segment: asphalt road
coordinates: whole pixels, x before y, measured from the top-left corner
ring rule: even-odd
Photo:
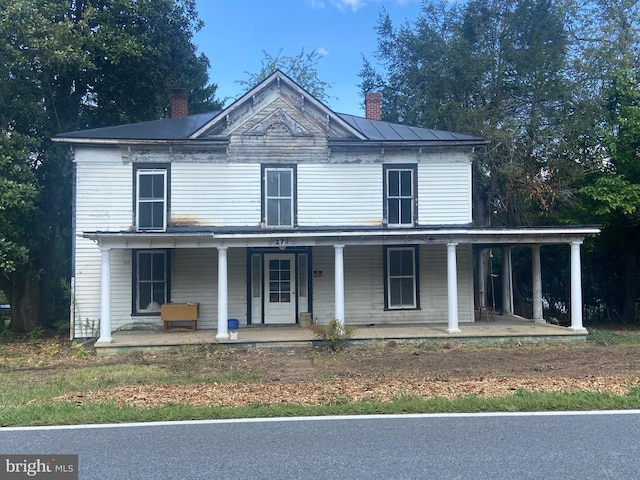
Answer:
[[[612,412],[540,414],[438,415],[340,417],[175,423],[16,429],[0,428],[0,454],[78,454],[80,479],[180,479],[492,479],[640,479],[640,411],[628,412]]]

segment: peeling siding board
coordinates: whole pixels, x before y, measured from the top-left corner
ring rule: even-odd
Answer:
[[[323,164],[303,164],[298,166],[298,223],[302,226],[309,226],[338,225],[349,226],[358,225],[363,226],[382,225],[382,188],[382,166],[373,164],[357,165]]]
[[[350,246],[345,247],[345,319],[348,324],[370,324],[447,323],[446,245],[420,245],[420,294],[421,310],[384,310],[383,246],[368,246],[364,247]],[[318,247],[313,250],[314,270],[323,270],[323,278],[313,278],[313,318],[324,324],[334,317],[334,249],[330,247]],[[471,246],[458,246],[458,303],[460,323],[473,321],[473,287]]]
[[[259,164],[221,164],[178,163],[172,164],[171,177],[171,225],[194,226],[200,225],[215,226],[259,226],[261,221],[261,170]]]

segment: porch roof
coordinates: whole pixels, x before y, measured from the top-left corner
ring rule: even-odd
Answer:
[[[292,230],[265,230],[249,227],[238,229],[187,227],[169,229],[165,232],[141,232],[129,231],[107,232],[84,232],[82,236],[97,242],[99,246],[107,248],[212,248],[224,246],[231,247],[276,247],[280,248],[337,245],[445,244],[450,243],[487,245],[548,244],[556,244],[582,242],[586,236],[600,233],[600,228],[595,226],[547,227],[485,227],[463,226],[440,226],[405,229],[388,229],[359,227],[327,228],[299,228]]]

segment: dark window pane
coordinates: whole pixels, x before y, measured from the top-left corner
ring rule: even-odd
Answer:
[[[165,253],[153,253],[152,278],[155,281],[159,281],[164,282],[165,278]]]
[[[270,302],[273,303],[279,303],[279,293],[271,293],[270,296]]]
[[[412,176],[410,171],[400,171],[401,178],[400,183],[401,183],[400,187],[400,191],[402,196],[412,196],[412,182],[411,178]]]
[[[413,220],[412,215],[412,201],[409,197],[408,199],[403,199],[399,201],[401,208],[401,218],[399,223],[406,224],[411,224]]]
[[[164,202],[154,202],[151,203],[153,210],[153,218],[151,228],[164,228]]]
[[[153,192],[153,187],[152,176],[147,174],[139,174],[139,199],[148,199],[152,198]]]
[[[158,283],[160,282],[154,282],[153,285],[153,301],[160,305],[166,303],[165,298],[165,284],[164,282]]]
[[[278,196],[279,192],[279,179],[278,172],[272,171],[267,171],[266,176],[267,174],[267,193],[266,191],[268,197],[273,197]]]
[[[276,281],[274,282],[270,282],[270,292],[280,292],[280,283]]]
[[[281,292],[290,292],[291,288],[290,287],[290,282],[282,282],[281,285]]]
[[[388,172],[388,196],[399,196],[399,172],[394,170]]]
[[[400,280],[400,284],[401,296],[400,301],[402,306],[413,306],[414,301],[413,296],[414,298],[413,291],[414,285],[413,278],[404,278]]]
[[[410,250],[400,250],[401,268],[401,275],[413,275],[413,269],[414,265],[412,251]]]
[[[139,203],[139,211],[138,215],[139,219],[139,223],[138,228],[149,228],[153,226],[152,219],[152,203]]]
[[[269,269],[272,270],[278,270],[279,266],[279,261],[274,259],[270,259],[272,260],[269,260]]]
[[[285,171],[281,172],[279,178],[280,180],[280,187],[279,196],[284,197],[291,197],[292,193],[291,176],[291,171]]]
[[[142,310],[146,309],[152,301],[151,292],[151,283],[139,283],[139,287],[138,308]]]
[[[282,199],[284,200],[280,200],[280,220],[279,225],[289,226],[292,225],[291,210],[291,200],[287,199]]]
[[[401,283],[399,279],[391,279],[389,283],[389,287],[390,289],[389,294],[390,298],[389,302],[389,306],[401,306]]]
[[[401,267],[401,260],[400,251],[396,250],[388,250],[389,260],[389,275],[392,277],[398,276],[402,274]]]
[[[290,294],[288,293],[285,293],[281,294],[281,302],[284,303],[289,303],[290,301]]]
[[[399,222],[400,214],[399,210],[400,204],[399,200],[388,200],[388,224],[398,224]]]
[[[280,279],[280,272],[277,270],[270,270],[269,275],[269,279],[273,281],[276,281]]]
[[[140,253],[138,256],[138,281],[147,281],[151,280],[151,255],[147,253]]]
[[[164,174],[153,174],[152,177],[153,186],[152,187],[152,198],[157,199],[164,199]]]
[[[278,200],[269,199],[271,200],[267,200],[267,224],[272,226],[276,224],[276,226],[280,224],[279,213],[279,205]]]

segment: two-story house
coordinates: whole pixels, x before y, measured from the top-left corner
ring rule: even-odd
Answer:
[[[534,252],[534,320],[543,321],[539,264],[542,243],[571,244],[572,278],[572,329],[583,333],[580,290],[580,243],[594,228],[490,229],[472,226],[472,153],[484,140],[473,136],[388,123],[380,120],[380,95],[371,93],[366,100],[367,118],[335,113],[278,70],[223,111],[186,116],[186,97],[175,94],[169,119],[61,134],[53,140],[71,146],[75,165],[72,335],[79,337],[99,336],[98,342],[110,342],[113,330],[135,322],[159,322],[161,305],[171,302],[198,302],[201,329],[215,329],[218,340],[228,338],[227,318],[239,319],[242,325],[297,323],[300,314],[310,312],[316,322],[334,319],[351,324],[417,324],[445,322],[447,333],[459,334],[461,324],[474,321],[474,250],[490,246],[531,245]]]

